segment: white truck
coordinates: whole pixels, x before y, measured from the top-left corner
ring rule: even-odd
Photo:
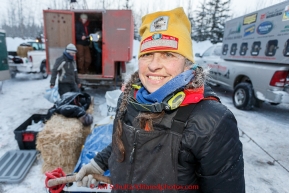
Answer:
[[[48,77],[48,75],[46,69],[46,59],[45,44],[40,42],[36,42],[31,41],[33,42],[28,42],[20,45],[17,50],[17,54],[13,56],[9,55],[9,66],[11,77],[13,78],[15,77],[17,73],[41,73],[42,77],[44,79]]]
[[[286,1],[258,11],[236,18],[226,22],[223,39],[223,43],[215,45],[209,48],[201,55],[198,53],[195,54],[197,63],[206,68],[210,68],[210,73],[208,82],[213,85],[221,85],[233,91],[232,99],[235,107],[239,109],[248,110],[255,106],[260,106],[264,101],[276,106],[281,103],[289,103],[289,2]]]

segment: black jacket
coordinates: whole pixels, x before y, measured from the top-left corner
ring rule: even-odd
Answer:
[[[245,193],[244,167],[242,147],[242,143],[240,142],[236,119],[229,109],[216,100],[204,100],[198,103],[190,116],[186,127],[183,133],[179,150],[178,161],[178,177],[178,184],[185,185],[199,185],[199,190],[193,190],[179,191],[182,192],[223,193]],[[112,146],[110,145],[93,158],[103,170],[109,169],[108,160],[112,151]],[[175,112],[165,115],[159,123],[154,123],[154,126],[161,127],[168,130],[171,126],[171,120],[174,116]],[[124,121],[126,124],[130,124],[134,127],[138,127],[134,119],[139,113],[132,110],[128,104],[128,112],[125,116]],[[205,86],[205,97],[212,96],[216,96],[209,87]],[[159,177],[164,177],[158,173]],[[124,152],[127,154],[130,152]]]
[[[86,33],[85,28],[81,21],[77,21],[75,26],[76,44],[82,45],[85,46],[89,46],[90,42],[87,39],[83,40],[82,41],[82,36],[88,36],[91,32],[90,28],[91,27],[87,26],[88,33]]]
[[[66,57],[64,53],[61,57],[57,58],[52,70],[51,77],[51,82],[50,80],[51,85],[55,85],[56,77],[57,79],[57,74],[59,74],[59,83],[63,83],[78,84],[80,83],[77,72],[76,62],[73,60],[68,59],[67,56]]]
[[[85,93],[72,92],[68,92],[63,95],[62,96],[61,100],[56,102],[53,107],[49,109],[45,119],[49,120],[54,113],[62,114],[64,116],[70,118],[78,118],[86,114],[86,111],[89,107],[91,103],[91,97],[89,94]]]

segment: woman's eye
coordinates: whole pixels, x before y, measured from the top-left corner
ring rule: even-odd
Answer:
[[[166,52],[165,55],[167,57],[174,57],[174,55],[172,53],[168,52]]]
[[[148,57],[152,55],[151,53],[148,53],[141,56],[142,57]]]

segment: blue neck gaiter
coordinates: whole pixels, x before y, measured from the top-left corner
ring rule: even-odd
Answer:
[[[193,78],[194,77],[193,70],[187,70],[175,77],[153,93],[149,93],[145,88],[146,87],[142,87],[137,91],[136,96],[137,101],[141,103],[146,104],[161,103],[165,97],[166,97],[175,91],[181,88],[184,88]]]
[[[73,60],[74,58],[74,57],[70,55],[70,54],[65,51],[63,53],[69,60]]]

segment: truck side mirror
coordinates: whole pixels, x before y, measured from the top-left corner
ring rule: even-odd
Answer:
[[[201,53],[197,53],[196,52],[195,57],[199,57],[201,58],[203,57],[199,54]]]

